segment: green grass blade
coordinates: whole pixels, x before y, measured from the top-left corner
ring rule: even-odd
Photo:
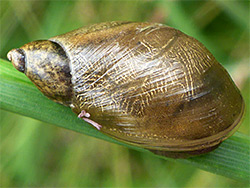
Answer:
[[[27,116],[65,128],[92,136],[98,138],[111,142],[120,144],[125,146],[131,148],[145,152],[149,152],[147,150],[121,143],[101,133],[83,121],[77,118],[75,114],[68,108],[61,105],[57,104],[43,96],[43,95],[29,80],[25,75],[15,70],[13,66],[8,61],[0,60],[0,108]],[[231,137],[229,139],[222,143],[220,147],[214,151],[202,156],[195,157],[188,159],[181,159],[175,160],[160,156],[158,157],[174,161],[178,161],[181,163],[189,164],[213,173],[239,180],[245,181],[249,181],[250,177],[250,138],[238,133]]]

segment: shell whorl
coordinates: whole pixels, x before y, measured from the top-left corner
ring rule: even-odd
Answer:
[[[210,67],[214,60],[213,56],[209,53],[205,53],[203,45],[199,43],[194,43],[193,38],[187,36],[175,29],[157,24],[144,24],[123,31],[113,35],[105,41],[99,39],[99,37],[83,44],[74,44],[74,48],[71,47],[73,43],[69,43],[70,39],[66,40],[68,44],[62,43],[71,60],[71,67],[72,81],[76,93],[77,99],[81,101],[80,106],[88,109],[92,107],[97,107],[102,109],[102,111],[109,110],[122,112],[140,116],[144,114],[144,109],[156,95],[161,93],[167,96],[179,95],[183,98],[195,97],[195,88],[193,75],[198,74],[202,74],[206,69]],[[60,36],[51,40],[61,43]],[[165,45],[163,45],[162,37],[166,38]],[[118,25],[118,24],[112,27],[120,27],[125,25]],[[86,30],[84,30],[85,33],[92,33]],[[91,28],[91,32],[95,29]],[[169,91],[175,91],[175,93]]]
[[[197,40],[173,28],[159,24],[118,22],[120,23],[111,23],[82,28],[50,39],[62,46],[70,59],[72,82],[75,95],[74,104],[79,110],[85,110],[92,114],[91,118],[103,126],[103,132],[118,139],[132,143],[142,145],[147,148],[162,147],[166,150],[183,150],[203,146],[214,146],[222,140],[222,134],[227,135],[236,125],[236,119],[242,115],[242,98],[225,69],[220,65],[209,51]],[[179,147],[183,142],[187,143],[187,148]],[[209,138],[211,145],[207,145]],[[233,101],[238,101],[237,105]]]

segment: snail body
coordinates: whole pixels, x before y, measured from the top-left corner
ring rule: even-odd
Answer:
[[[121,141],[148,149],[156,153],[176,158],[182,158],[205,153],[214,149],[224,140],[231,135],[238,125],[244,110],[244,103],[240,93],[227,72],[217,61],[209,51],[197,40],[173,28],[161,24],[149,23],[117,22],[108,22],[81,28],[62,35],[56,36],[47,40],[31,42],[9,52],[8,57],[19,71],[24,72],[38,88],[49,98],[57,102],[70,107],[80,117],[97,128],[103,133]]]

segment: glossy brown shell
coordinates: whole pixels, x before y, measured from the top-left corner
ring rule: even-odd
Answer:
[[[225,69],[220,65],[209,51],[197,40],[173,28],[159,24],[148,23],[109,22],[86,27],[61,35],[54,37],[48,40],[58,43],[65,51],[70,61],[73,89],[75,96],[73,100],[74,110],[77,114],[82,110],[89,112],[92,120],[102,125],[101,132],[128,143],[153,150],[160,150],[178,153],[197,151],[205,152],[215,147],[230,134],[239,122],[242,116],[244,103],[239,91]]]

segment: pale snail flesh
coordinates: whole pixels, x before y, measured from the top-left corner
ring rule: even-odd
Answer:
[[[29,79],[49,98],[57,102],[70,107],[81,118],[86,121],[105,134],[121,141],[148,149],[156,153],[175,158],[183,158],[208,152],[214,149],[235,131],[244,111],[244,102],[242,96],[227,72],[217,61],[213,56],[200,42],[176,29],[161,24],[151,23],[117,22],[108,22],[81,28],[62,35],[56,36],[46,40],[36,41],[26,44],[18,49],[11,50],[8,54],[8,58],[19,71],[24,72]]]

